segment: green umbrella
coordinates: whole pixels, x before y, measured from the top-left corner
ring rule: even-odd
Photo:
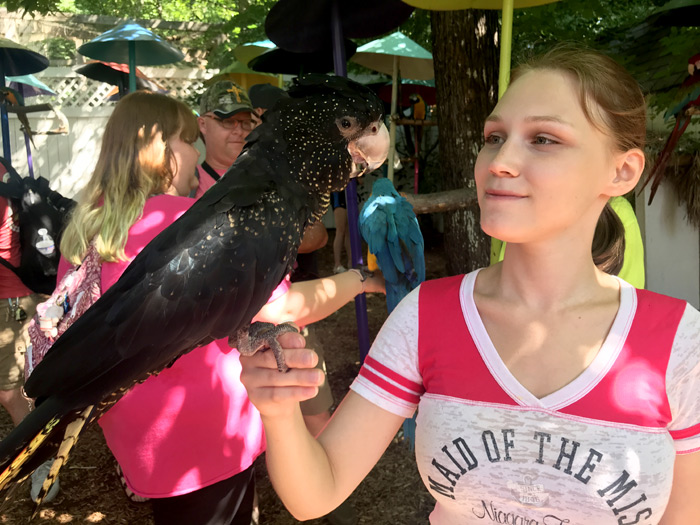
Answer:
[[[372,41],[358,48],[356,53],[351,60],[373,70],[392,75],[392,88],[391,111],[392,118],[397,110],[398,86],[399,71],[406,77],[419,80],[426,80],[434,78],[432,54],[408,37],[397,31],[389,36]],[[387,177],[393,181],[396,128],[395,120],[391,118],[390,125],[390,144]]]
[[[129,92],[136,91],[136,80],[135,69],[137,65],[159,65],[177,62],[184,58],[184,54],[161,37],[131,20],[127,20],[114,28],[100,35],[91,41],[84,44],[77,49],[79,53],[88,57],[105,62],[114,62],[129,65]]]

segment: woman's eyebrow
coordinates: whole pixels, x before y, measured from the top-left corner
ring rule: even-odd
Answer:
[[[570,127],[574,127],[571,123],[559,117],[555,116],[545,115],[539,116],[530,116],[525,118],[525,122],[549,122],[564,125]],[[488,116],[485,120],[485,122],[494,122],[498,123],[502,122],[502,118],[498,114],[493,114]]]

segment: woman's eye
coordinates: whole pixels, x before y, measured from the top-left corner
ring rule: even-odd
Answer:
[[[488,144],[495,145],[502,144],[503,140],[501,136],[493,134],[486,136],[485,141]]]
[[[554,144],[557,142],[547,137],[541,136],[536,136],[533,141],[535,145],[541,145]]]

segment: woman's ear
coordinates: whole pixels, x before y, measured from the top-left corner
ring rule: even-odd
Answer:
[[[645,154],[640,148],[634,148],[625,152],[617,154],[615,175],[610,184],[609,196],[619,196],[627,194],[635,188],[644,170],[645,164]]]

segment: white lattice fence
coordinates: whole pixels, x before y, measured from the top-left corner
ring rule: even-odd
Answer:
[[[32,103],[50,102],[61,107],[95,108],[111,104],[110,97],[114,92],[114,86],[87,78],[67,67],[52,67],[35,75],[43,82],[58,94],[54,97],[40,97],[32,99]],[[141,71],[149,78],[165,88],[170,95],[181,100],[192,100],[204,90],[204,81],[215,74],[218,70],[183,69],[175,68],[159,68],[141,67]]]
[[[52,187],[67,196],[73,196],[83,187],[94,167],[101,144],[102,133],[115,103],[108,100],[114,86],[86,78],[67,67],[51,67],[35,75],[55,92],[56,96],[40,96],[27,99],[27,103],[33,105],[48,103],[62,112],[68,121],[70,130],[69,135],[50,135],[40,134],[33,137],[37,148],[32,151],[34,169],[37,175],[43,176],[50,180]],[[166,68],[140,68],[145,75],[167,89],[170,95],[181,100],[195,100],[204,89],[203,82],[218,71]],[[10,113],[10,141],[12,152],[12,163],[22,175],[28,174],[27,159],[23,135],[15,115]],[[61,124],[56,115],[49,112],[28,113],[32,129],[42,131],[58,128]]]

